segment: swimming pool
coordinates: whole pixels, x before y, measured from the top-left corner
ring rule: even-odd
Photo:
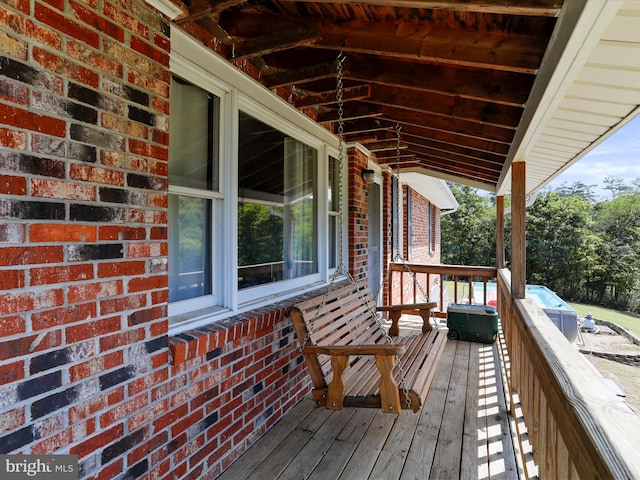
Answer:
[[[526,297],[533,299],[535,303],[539,306],[570,342],[574,342],[578,334],[578,325],[576,312],[563,300],[554,292],[545,286],[537,285],[526,285]],[[483,298],[483,282],[473,282],[473,289],[474,303],[482,303],[482,300],[475,300]],[[487,298],[489,303],[496,298],[497,288],[496,283],[487,283]]]

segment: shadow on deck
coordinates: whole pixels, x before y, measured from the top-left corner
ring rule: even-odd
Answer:
[[[226,471],[218,478],[227,480],[258,479],[272,480],[292,479],[345,480],[384,479],[451,479],[455,478],[510,479],[521,477],[512,440],[511,420],[505,404],[498,344],[489,345],[459,341],[448,341],[425,404],[419,413],[404,411],[399,415],[385,414],[376,409],[348,408],[338,411],[316,408],[310,397],[304,400],[282,419]]]

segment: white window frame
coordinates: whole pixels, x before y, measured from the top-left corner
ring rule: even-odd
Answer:
[[[214,322],[220,319],[280,300],[327,283],[335,269],[328,269],[328,155],[338,158],[338,141],[336,137],[249,77],[218,57],[178,28],[172,25],[171,73],[176,76],[215,95],[220,98],[220,111],[219,192],[209,192],[214,203],[212,215],[212,245],[214,252],[212,259],[212,284],[217,290],[211,298],[205,297],[169,303],[170,335]],[[308,276],[238,290],[238,253],[237,249],[238,219],[238,120],[240,110],[317,150],[317,196],[316,203],[318,223],[316,229],[318,272]],[[348,205],[342,204],[343,222],[343,258],[347,258],[348,246],[347,217]],[[169,186],[169,194],[195,194],[184,187]],[[347,178],[346,160],[341,165],[343,178]],[[347,182],[343,181],[343,199],[347,198]],[[215,251],[223,251],[225,255],[215,255]],[[216,298],[214,306],[212,298]]]

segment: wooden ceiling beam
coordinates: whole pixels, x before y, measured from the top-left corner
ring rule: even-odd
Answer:
[[[311,94],[298,97],[294,100],[294,107],[301,108],[313,106],[323,106],[337,103],[337,92],[334,88],[334,90]],[[342,90],[344,101],[348,101],[363,100],[369,98],[371,90],[369,85],[357,85],[359,86],[347,87]]]
[[[417,23],[403,23],[350,21],[342,23],[332,22],[324,22],[322,39],[310,46],[318,48],[328,48],[351,53],[371,54],[402,60],[441,63],[454,65],[534,74],[539,67],[546,48],[545,37],[530,35],[517,35],[500,32],[483,32],[427,26]]]
[[[484,151],[470,149],[459,145],[439,142],[429,138],[420,137],[404,134],[402,135],[402,141],[406,143],[409,147],[414,146],[418,146],[444,152],[455,154],[474,160],[480,160],[487,161],[498,164],[504,164],[507,155],[500,155]]]
[[[419,126],[428,126],[435,129],[481,138],[492,141],[499,142],[511,142],[516,130],[507,128],[490,125],[485,125],[474,121],[470,121],[460,118],[447,117],[426,112],[417,112],[399,108],[384,106],[382,108],[384,118],[402,123]]]
[[[472,168],[457,165],[451,162],[417,156],[415,165],[419,167],[436,171],[450,175],[454,175],[466,178],[470,180],[479,181],[490,184],[495,186],[499,177],[499,173],[495,175],[479,171]]]
[[[342,118],[344,121],[368,118],[373,118],[382,116],[383,114],[381,107],[368,104],[357,105],[344,105]],[[318,123],[332,123],[340,121],[339,112],[336,110],[332,110],[328,112],[319,113],[317,119]]]
[[[396,140],[386,140],[382,141],[379,141],[366,144],[366,148],[370,151],[374,153],[385,151],[392,151],[396,152],[398,149],[403,150],[409,148],[407,144],[401,142],[399,148]]]
[[[388,130],[393,130],[395,123],[379,118],[366,118],[357,120],[345,121],[344,126],[344,134],[353,137],[353,142],[358,135],[367,135],[373,132],[378,132]]]
[[[503,163],[495,163],[477,159],[473,159],[450,152],[446,152],[430,148],[415,145],[411,145],[408,150],[416,155],[416,156],[442,160],[442,161],[451,162],[451,164],[472,169],[478,169],[487,172],[491,172],[499,175],[503,167]]]
[[[259,56],[308,44],[316,41],[323,35],[320,22],[319,20],[308,19],[304,22],[297,22],[284,30],[272,32],[258,37],[244,39],[234,46],[230,60],[239,60],[247,58]]]
[[[490,102],[451,96],[432,92],[391,86],[384,86],[377,84],[371,84],[371,95],[368,101],[376,104],[392,106],[418,111],[422,111],[489,124],[513,128],[518,125],[524,108]]]
[[[299,68],[272,74],[265,77],[266,84],[270,88],[280,87],[290,85],[297,85],[322,79],[335,77],[336,73],[336,61],[332,61],[314,65],[304,66]]]
[[[347,63],[348,67],[345,72],[345,77],[360,82],[371,82],[389,86],[399,86],[476,100],[493,102],[522,108],[526,102],[534,80],[534,76],[510,72],[456,68],[446,65],[439,66],[415,63],[403,62],[369,56],[349,55]]]
[[[511,15],[536,16],[554,17],[558,16],[562,4],[562,0],[485,0],[479,1],[457,0],[367,0],[367,4],[378,6],[405,8],[448,10],[468,12]],[[330,3],[340,5],[362,4],[357,0],[314,0],[308,3]]]
[[[198,20],[204,17],[216,16],[228,8],[243,4],[247,0],[190,0],[189,14],[180,17],[176,22],[177,24],[182,25],[186,23]],[[170,0],[172,3],[181,0]]]
[[[509,149],[509,143],[497,142],[482,138],[475,137],[457,133],[440,130],[426,126],[420,126],[405,124],[401,125],[403,135],[410,135],[427,139],[444,144],[452,146],[457,146],[476,151],[493,153],[502,156],[507,156]]]

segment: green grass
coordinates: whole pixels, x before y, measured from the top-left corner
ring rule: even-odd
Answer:
[[[624,312],[614,310],[592,305],[578,303],[568,302],[571,307],[575,310],[578,315],[583,316],[590,313],[597,319],[610,321],[625,328],[639,336],[640,336],[640,317]]]

